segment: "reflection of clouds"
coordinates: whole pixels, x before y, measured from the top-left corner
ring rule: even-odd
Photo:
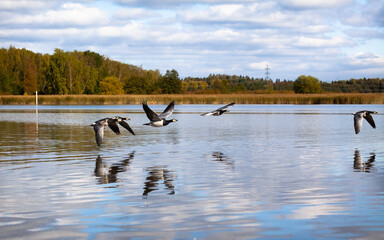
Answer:
[[[375,158],[376,157],[375,153],[371,153],[369,159],[365,162],[362,161],[362,158],[358,149],[356,149],[354,155],[354,166],[355,172],[370,172],[375,170],[374,166]]]
[[[134,157],[135,151],[132,151],[127,158],[122,161],[115,163],[110,166],[107,166],[107,165],[103,163],[102,158],[99,156],[97,157],[96,162],[94,173],[95,175],[98,179],[99,184],[106,184],[118,182],[119,180],[117,176],[118,173],[126,171],[131,162]]]
[[[292,192],[292,195],[296,197],[302,199],[300,205],[294,205],[298,207],[298,209],[292,211],[292,213],[287,215],[289,219],[315,219],[321,216],[330,215],[340,214],[347,211],[347,207],[341,203],[347,202],[346,197],[342,194],[321,194],[321,188],[308,188],[306,189],[302,189]]]
[[[213,161],[221,162],[228,166],[232,169],[234,169],[234,164],[232,160],[227,156],[223,153],[219,151],[216,151],[212,152]]]
[[[171,195],[175,194],[175,192],[173,182],[176,177],[176,175],[171,171],[167,169],[167,166],[153,166],[155,167],[150,167],[145,170],[149,173],[144,183],[144,190],[142,196],[146,196],[151,192],[159,189],[158,185],[162,182],[165,186],[165,189],[169,190],[169,195]]]

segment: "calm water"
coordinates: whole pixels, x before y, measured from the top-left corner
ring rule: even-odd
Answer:
[[[366,121],[359,135],[354,134],[352,112],[367,109],[384,113],[384,105],[235,105],[230,113],[217,117],[200,117],[200,113],[215,109],[219,105],[176,105],[174,116],[178,121],[160,129],[141,125],[148,121],[140,106],[40,106],[38,112],[32,106],[0,106],[0,239],[7,239],[244,239],[290,238],[295,239],[384,239],[384,114],[373,115],[378,129],[372,129]],[[106,128],[104,142],[99,149],[96,144],[93,129],[88,125],[98,119],[115,115],[131,117],[129,123],[137,135],[131,135],[124,129],[119,137]],[[164,109],[163,105],[149,106],[159,113]]]

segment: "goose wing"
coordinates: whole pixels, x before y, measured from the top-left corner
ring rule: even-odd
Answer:
[[[214,115],[216,113],[217,115],[218,111],[217,110],[213,110],[215,111],[207,112],[200,115],[203,116],[207,116]]]
[[[220,115],[226,110],[230,107],[232,107],[235,103],[236,102],[231,102],[233,103],[228,104],[213,111],[209,112],[207,112],[200,115],[203,116],[218,115],[216,116]]]
[[[96,123],[93,126],[95,133],[96,142],[98,146],[101,146],[102,140],[103,142],[104,130],[104,125]]]
[[[117,119],[108,118],[108,127],[115,133],[119,135],[120,133],[119,127],[118,126],[116,122],[117,122]]]
[[[363,116],[362,117],[363,113],[364,112],[358,112],[354,114],[354,124],[355,132],[357,135],[360,131],[362,126]]]
[[[146,114],[148,119],[151,121],[161,121],[161,118],[154,112],[149,108],[146,102],[144,102],[142,103],[143,109],[144,110]]]
[[[232,102],[232,103],[226,105],[215,110],[218,111],[223,110],[227,110],[228,108],[233,106],[235,103],[236,102]]]
[[[364,117],[370,125],[374,128],[376,128],[375,123],[371,114],[370,113],[372,112],[366,112],[366,115]]]
[[[128,123],[122,120],[122,121],[119,122],[119,124],[130,132],[131,134],[135,135],[135,134],[131,128]]]
[[[172,101],[163,112],[163,113],[160,114],[159,117],[162,118],[166,119],[168,117],[173,113],[174,107],[174,101]]]

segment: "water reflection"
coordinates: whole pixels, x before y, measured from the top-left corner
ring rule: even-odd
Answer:
[[[127,168],[130,164],[134,157],[136,151],[132,151],[127,158],[119,162],[115,163],[110,166],[108,166],[104,163],[102,159],[99,155],[96,159],[96,163],[95,167],[94,174],[98,179],[99,184],[108,184],[112,183],[121,182],[120,181],[117,176],[118,173],[127,171]]]
[[[375,171],[374,163],[375,161],[375,157],[376,157],[375,153],[371,153],[369,159],[365,162],[362,161],[362,158],[359,150],[357,149],[356,148],[354,155],[354,166],[355,172],[371,172]]]
[[[176,177],[176,176],[173,171],[171,171],[166,167],[168,166],[153,166],[155,167],[150,167],[146,169],[146,170],[148,174],[145,181],[144,185],[143,198],[147,198],[145,197],[151,192],[159,189],[158,184],[162,183],[166,186],[163,188],[169,191],[168,195],[174,195],[175,193],[174,187],[174,183],[173,183]]]
[[[202,106],[186,106],[187,112],[177,112],[180,123],[164,128],[147,128],[141,125],[146,117],[139,106],[135,107],[132,125],[137,127],[138,134],[132,142],[128,136],[122,136],[122,141],[110,142],[101,150],[94,145],[94,133],[88,128],[89,119],[100,119],[109,112],[108,108],[89,110],[56,111],[53,106],[48,112],[39,108],[37,117],[35,111],[12,113],[0,111],[0,174],[0,239],[24,239],[61,238],[102,239],[108,237],[114,239],[156,238],[175,239],[257,239],[287,238],[297,239],[383,239],[384,154],[382,150],[384,131],[375,131],[370,139],[352,132],[353,125],[344,123],[349,121],[352,115],[340,114],[322,114],[326,112],[352,112],[356,106],[248,106],[238,106],[242,114],[233,113],[221,118],[207,118],[202,121],[197,113],[204,110]],[[131,110],[109,106],[114,115],[128,114]],[[378,115],[377,122],[382,122],[384,115]],[[19,199],[27,199],[21,205]],[[323,109],[317,114],[317,107]],[[308,111],[313,108],[314,114]]]
[[[234,163],[230,158],[220,151],[216,151],[212,152],[213,161],[221,162],[228,166],[233,170],[234,170]]]

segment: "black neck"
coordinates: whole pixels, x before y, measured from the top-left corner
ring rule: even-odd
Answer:
[[[164,120],[163,126],[164,125],[165,126],[174,121],[172,120]]]

